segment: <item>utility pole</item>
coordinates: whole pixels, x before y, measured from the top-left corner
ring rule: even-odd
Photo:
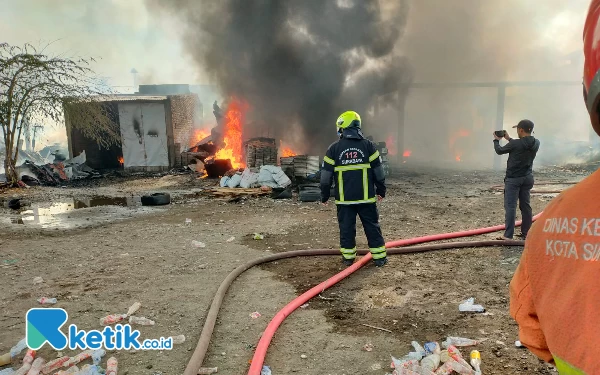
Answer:
[[[34,152],[35,152],[35,144],[37,129],[40,129],[44,126],[39,125],[35,125],[34,127],[33,125],[33,132],[32,143],[32,147],[31,151]]]

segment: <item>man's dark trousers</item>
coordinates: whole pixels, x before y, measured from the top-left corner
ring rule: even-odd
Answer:
[[[385,257],[385,243],[378,220],[378,212],[376,203],[362,203],[360,204],[350,204],[346,205],[340,204],[337,205],[337,211],[340,233],[340,245],[342,249],[342,254],[346,249],[349,254],[345,254],[345,258],[350,259],[354,257],[351,250],[355,253],[356,241],[356,216],[360,216],[368,242],[369,247],[374,259]]]
[[[507,238],[513,238],[515,226],[517,199],[519,202],[519,206],[522,216],[522,221],[521,232],[523,236],[526,236],[532,224],[532,209],[530,203],[530,192],[534,184],[534,178],[532,173],[523,177],[509,178],[505,178],[504,202],[505,214],[505,223],[506,227],[504,236]]]

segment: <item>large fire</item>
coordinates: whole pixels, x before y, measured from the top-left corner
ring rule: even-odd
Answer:
[[[202,129],[196,129],[193,134],[191,138],[190,137],[189,147],[191,147],[195,146],[211,134],[210,129],[206,128]]]
[[[224,126],[223,142],[226,143],[224,147],[217,151],[214,159],[229,159],[234,169],[246,167],[243,162],[242,143],[242,129],[245,113],[248,109],[248,105],[236,99],[232,99],[227,108],[224,118],[225,123]]]
[[[290,157],[297,156],[297,153],[290,147],[286,145],[281,141],[280,144],[280,153],[282,157]]]

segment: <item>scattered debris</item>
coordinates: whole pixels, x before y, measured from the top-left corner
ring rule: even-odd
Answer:
[[[183,344],[185,341],[186,340],[185,335],[180,335],[172,337],[173,343],[174,344],[176,345]]]
[[[515,347],[520,348],[525,348],[524,344],[523,346],[521,342],[522,341],[517,340],[516,342],[515,340]]]
[[[250,316],[252,319],[256,319],[262,316],[261,315],[259,312],[258,312],[254,312],[250,314]]]
[[[374,348],[373,344],[369,343],[368,343],[363,346],[363,350],[369,352],[373,351],[373,347]]]
[[[57,303],[57,299],[55,298],[41,297],[36,301],[43,305],[46,304],[55,304]]]
[[[140,309],[141,305],[141,303],[140,302],[136,302],[131,306],[130,306],[127,312],[127,315],[130,316],[132,315]]]
[[[144,317],[130,316],[129,319],[129,324],[132,325],[136,325],[151,326],[156,325],[154,321]]]
[[[185,225],[188,226],[192,223],[192,219],[188,218],[186,218],[185,221]]]
[[[235,240],[235,236],[234,238],[233,236],[229,238],[225,241],[229,243],[234,241]]]
[[[113,315],[109,315],[102,318],[100,318],[100,324],[104,326],[106,325],[110,325],[116,323],[117,323],[127,318],[127,314],[111,314]]]
[[[485,308],[481,305],[478,305],[474,304],[475,298],[471,297],[459,305],[459,311],[464,312],[485,312]]]
[[[475,349],[471,354],[471,361],[473,364],[473,369],[468,362],[464,360],[461,353],[454,345],[450,344],[447,346],[447,350],[441,350],[440,345],[436,342],[428,342],[422,347],[418,342],[414,341],[411,343],[416,352],[411,352],[400,359],[391,356],[392,361],[391,366],[394,370],[392,375],[406,375],[425,374],[448,375],[455,373],[470,375],[480,375],[481,373],[478,366],[482,363],[479,353]],[[471,343],[477,341],[461,338],[453,337],[449,337],[441,345],[450,342],[457,342],[461,344]]]
[[[369,368],[373,371],[377,371],[382,369],[382,365],[378,363],[376,364],[374,364]]]
[[[260,375],[272,375],[272,374],[271,370],[269,366],[263,365],[263,369],[262,367]]]
[[[44,282],[43,278],[38,276],[33,279],[33,284],[35,285],[40,284]]]
[[[392,333],[394,333],[391,330],[375,326],[374,326],[367,324],[361,324],[364,326],[378,330],[387,332]]]
[[[310,304],[306,303],[302,305],[301,304],[300,308],[303,309],[307,308],[309,305]]]
[[[105,375],[117,375],[118,366],[118,362],[116,358],[114,357],[110,357],[107,362],[107,365]]]
[[[264,239],[264,235],[259,233],[254,233],[253,239],[256,240],[262,240]]]
[[[479,341],[471,339],[459,337],[453,337],[449,336],[446,340],[442,342],[442,346],[445,348],[449,348],[449,346],[462,347],[473,346],[477,345],[482,341]]]
[[[218,368],[217,367],[211,368],[201,367],[198,371],[198,375],[206,375],[213,374],[218,372]]]
[[[307,355],[303,354],[300,356],[302,359],[307,359],[308,358]]]
[[[206,246],[206,244],[202,242],[193,240],[192,243],[192,245],[198,248],[205,248]]]
[[[2,264],[4,265],[2,266],[11,266],[17,263],[18,263],[18,259],[10,259],[8,260],[3,260]]]

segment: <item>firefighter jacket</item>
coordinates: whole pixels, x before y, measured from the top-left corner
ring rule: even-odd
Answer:
[[[510,314],[518,322],[520,341],[532,352],[542,359],[555,364],[560,374],[598,374],[600,367],[600,348],[597,343],[600,336],[600,325],[596,319],[600,308],[599,288],[596,284],[600,270],[600,201],[597,196],[600,189],[600,170],[563,193],[551,202],[529,232],[520,263],[510,284]]]
[[[330,146],[327,151],[322,165],[321,176],[321,202],[326,202],[330,196],[332,179],[336,184],[335,194],[336,204],[350,204],[373,203],[377,201],[376,195],[384,197],[386,192],[385,177],[379,152],[373,142],[364,138],[359,128],[348,128],[343,131],[341,139]]]

